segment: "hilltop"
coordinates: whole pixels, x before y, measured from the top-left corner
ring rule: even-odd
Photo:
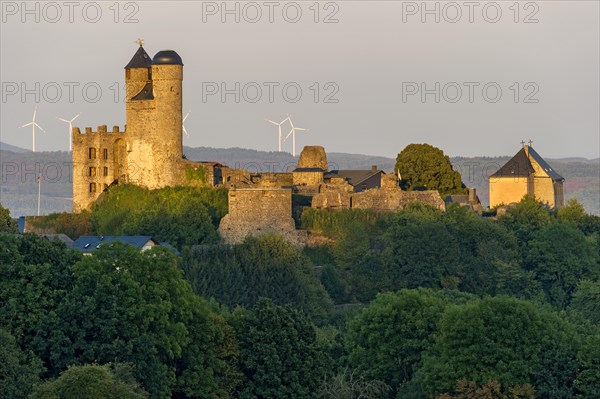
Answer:
[[[44,177],[42,184],[42,213],[70,211],[72,206],[72,178],[70,153],[65,151],[33,153],[27,150],[0,142],[0,155],[3,165],[0,192],[0,200],[5,207],[9,208],[14,216],[35,214],[37,207],[37,192],[36,173],[41,172]],[[253,172],[262,172],[292,170],[298,161],[288,153],[263,151],[239,148],[184,147],[183,151],[187,159],[198,161],[216,161],[237,168],[245,168]],[[584,158],[547,159],[548,161],[565,179],[565,201],[571,198],[575,198],[584,205],[587,212],[600,215],[600,159],[589,160]],[[486,177],[492,174],[511,157],[501,156],[499,157],[451,157],[451,163],[461,173],[463,181],[468,187],[475,187],[483,204],[488,205],[489,185]],[[387,172],[393,171],[396,159],[378,156],[332,152],[327,154],[330,169],[367,169],[374,165]]]

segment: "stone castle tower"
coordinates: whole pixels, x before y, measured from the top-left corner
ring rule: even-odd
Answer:
[[[129,63],[125,67],[126,99],[126,124],[123,132],[115,125],[110,133],[105,125],[98,126],[97,132],[88,127],[83,134],[79,128],[73,128],[72,148],[73,174],[73,210],[77,212],[88,208],[109,185],[120,183],[130,183],[152,189],[177,185],[183,180],[182,145],[182,95],[183,63],[181,58],[175,51],[169,50],[160,51],[151,59],[140,42],[140,46]]]

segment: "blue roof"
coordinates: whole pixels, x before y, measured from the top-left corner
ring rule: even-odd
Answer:
[[[90,252],[98,248],[102,244],[114,241],[122,242],[133,246],[141,250],[149,241],[153,241],[154,245],[160,244],[150,236],[81,236],[76,240],[74,241],[71,247],[74,249],[78,249],[85,253]]]

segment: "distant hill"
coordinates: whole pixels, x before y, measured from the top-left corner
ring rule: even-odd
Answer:
[[[70,211],[72,206],[71,156],[69,152],[39,152],[35,153],[16,147],[16,151],[5,150],[6,143],[1,145],[0,154],[2,161],[2,179],[0,183],[0,202],[11,210],[12,216],[33,215],[37,212],[37,188],[36,177],[38,172],[44,176],[41,188],[42,197],[40,213],[45,214],[53,212]],[[184,147],[184,154],[189,160],[204,161],[217,161],[236,168],[245,168],[251,171],[260,172],[292,170],[298,161],[288,153],[260,151],[240,148],[231,148],[227,149],[200,147],[196,148]],[[590,213],[600,215],[600,159],[589,160],[582,158],[546,159],[565,179],[565,199],[577,198]],[[461,173],[464,183],[470,187],[475,187],[482,202],[487,205],[489,201],[489,188],[487,176],[491,175],[511,157],[457,157],[451,158],[453,165]],[[384,157],[358,154],[336,153],[327,153],[330,169],[367,169],[374,165],[387,172],[392,172],[395,164],[395,159]]]
[[[31,151],[20,147],[19,147],[2,142],[0,142],[0,151],[8,151],[16,153],[22,153],[29,152]]]

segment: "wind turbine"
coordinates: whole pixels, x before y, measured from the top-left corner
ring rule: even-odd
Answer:
[[[35,122],[35,120],[37,109],[37,104],[34,110],[32,122],[29,123],[21,126],[19,127],[22,128],[32,125],[32,152],[35,152],[35,129],[36,127],[45,133],[45,130]]]
[[[288,114],[287,118],[283,120],[284,121],[278,123],[274,121],[268,119],[264,119],[267,121],[277,126],[278,126],[278,151],[281,152],[282,150],[282,126],[286,121],[290,120],[291,123],[290,115]]]
[[[189,138],[189,134],[186,129],[184,123],[187,118],[191,112],[191,110],[183,117],[182,124],[182,129],[186,136],[187,137]]]
[[[72,149],[72,125],[73,121],[77,119],[81,114],[80,112],[79,114],[78,114],[70,120],[68,120],[61,118],[56,117],[59,120],[69,124],[69,151],[73,150]]]
[[[294,126],[291,119],[291,116],[288,116],[289,121],[292,128],[286,137],[284,141],[291,135],[292,137],[292,156],[295,157],[296,155],[296,151],[295,153],[296,147],[295,131],[307,131],[310,129],[299,128]]]

